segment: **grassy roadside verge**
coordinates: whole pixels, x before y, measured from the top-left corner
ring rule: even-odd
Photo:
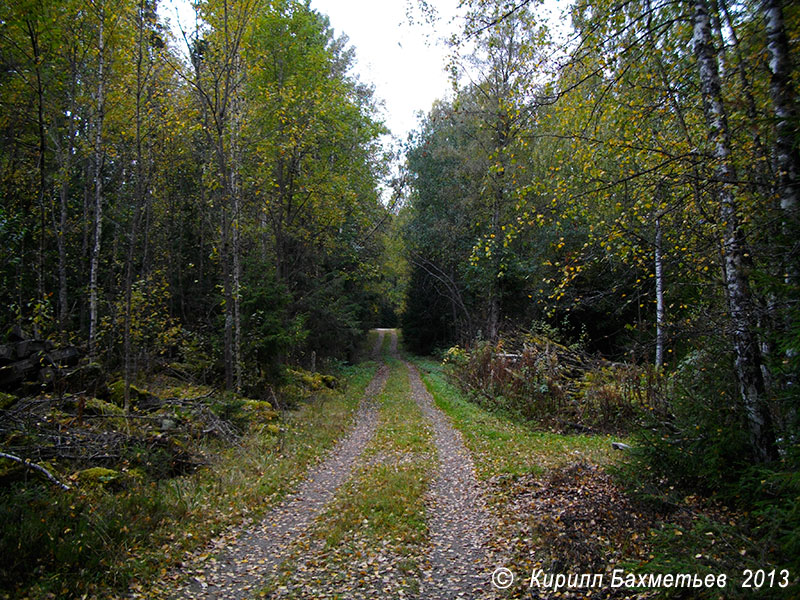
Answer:
[[[153,482],[129,478],[122,486],[83,486],[64,493],[37,484],[9,489],[0,501],[4,521],[15,525],[3,529],[3,547],[12,552],[16,543],[20,553],[38,540],[47,547],[30,566],[30,579],[4,582],[0,597],[63,598],[90,596],[106,597],[166,575],[169,566],[176,563],[185,552],[203,544],[223,530],[247,517],[257,518],[287,493],[312,463],[349,429],[356,408],[376,368],[375,362],[345,369],[339,376],[346,384],[341,391],[323,390],[296,411],[282,415],[280,430],[262,428],[251,431],[233,448],[209,441],[203,450],[210,464],[192,474]]]
[[[580,461],[596,464],[608,464],[613,458],[609,436],[566,435],[534,431],[501,416],[495,415],[465,399],[460,391],[448,381],[441,365],[429,359],[413,358],[428,389],[435,399],[436,405],[450,417],[455,427],[461,431],[467,446],[473,455],[479,478],[486,480],[503,475],[542,475],[549,471]]]
[[[426,510],[424,499],[428,484],[428,475],[435,464],[435,449],[432,443],[430,428],[411,396],[407,369],[399,360],[389,358],[387,362],[391,370],[384,390],[378,397],[380,416],[379,428],[363,453],[361,465],[350,480],[344,484],[329,507],[318,519],[309,539],[298,541],[291,556],[284,564],[282,574],[274,586],[287,598],[316,597],[339,598],[376,597],[398,597],[415,592],[421,577],[421,565],[427,542]]]

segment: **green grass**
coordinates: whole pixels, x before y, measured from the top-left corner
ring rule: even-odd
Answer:
[[[5,556],[0,572],[0,596],[40,598],[53,597],[109,596],[125,590],[134,581],[153,581],[160,571],[175,563],[185,552],[204,543],[246,515],[258,517],[285,495],[315,460],[349,429],[357,406],[378,365],[373,362],[345,369],[340,378],[347,382],[342,391],[323,391],[295,412],[284,415],[279,435],[264,431],[251,433],[242,440],[241,446],[227,448],[209,442],[204,449],[212,464],[190,475],[157,481],[130,479],[122,488],[84,487],[64,493],[33,479],[7,486],[0,493],[0,518],[4,524],[0,533],[0,555]]]
[[[337,495],[337,499],[320,521],[325,524],[320,530],[329,547],[337,545],[352,531],[367,523],[367,535],[377,541],[399,538],[412,543],[422,542],[425,531],[423,496],[427,488],[427,473],[432,467],[432,457],[435,452],[429,427],[411,395],[406,367],[396,360],[389,360],[391,370],[385,388],[378,398],[380,406],[380,426],[364,453],[366,465]]]
[[[596,464],[608,464],[613,458],[609,436],[591,435],[567,435],[535,431],[502,415],[494,414],[465,399],[461,391],[448,381],[445,373],[439,364],[427,359],[415,359],[426,387],[433,396],[438,407],[450,417],[455,427],[461,431],[466,443],[474,458],[479,478],[486,479],[499,475],[539,474],[577,462],[588,462]]]
[[[435,449],[432,443],[430,427],[412,398],[406,367],[397,359],[386,359],[391,369],[384,391],[378,396],[380,419],[377,431],[362,455],[363,464],[337,493],[334,500],[318,519],[310,536],[323,544],[309,559],[308,541],[297,540],[292,557],[283,564],[281,577],[271,584],[270,589],[289,588],[288,597],[311,597],[321,594],[328,598],[332,582],[339,590],[356,583],[347,576],[353,573],[352,561],[364,562],[381,558],[376,564],[393,564],[400,576],[391,583],[407,593],[413,593],[422,577],[420,568],[428,537],[424,499],[435,463]],[[324,571],[302,572],[302,578],[294,574],[293,566],[303,560],[324,564]]]
[[[385,331],[381,349],[381,355],[385,358],[389,356],[392,339],[392,335],[391,335],[390,331]]]

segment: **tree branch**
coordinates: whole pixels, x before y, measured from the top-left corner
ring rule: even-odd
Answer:
[[[5,458],[17,462],[30,469],[35,470],[41,473],[56,485],[66,491],[72,489],[68,485],[63,483],[54,476],[48,470],[41,466],[32,462],[28,459],[23,459],[14,455],[8,454],[0,451],[0,458]]]

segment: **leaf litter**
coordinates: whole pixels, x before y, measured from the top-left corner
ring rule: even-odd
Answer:
[[[378,419],[375,399],[385,384],[390,369],[383,364],[368,386],[358,409],[355,426],[348,436],[335,445],[327,457],[309,471],[305,479],[291,495],[259,522],[248,520],[222,534],[205,547],[195,552],[153,588],[144,592],[133,590],[131,598],[200,598],[237,599],[252,598],[257,592],[264,579],[269,577],[286,556],[286,548],[321,513],[336,491],[348,478],[355,460],[363,451],[376,431]]]

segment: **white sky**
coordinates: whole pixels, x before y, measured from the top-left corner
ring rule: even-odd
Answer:
[[[392,134],[402,141],[416,125],[418,111],[427,112],[436,98],[444,98],[450,90],[450,84],[445,71],[447,51],[442,39],[455,30],[452,21],[459,0],[435,0],[431,2],[440,14],[436,30],[425,23],[418,10],[413,25],[408,22],[406,10],[416,5],[416,0],[312,0],[312,7],[329,16],[335,35],[346,34],[356,51],[356,71],[363,81],[374,85],[377,99],[384,103],[385,111],[383,117]]]

